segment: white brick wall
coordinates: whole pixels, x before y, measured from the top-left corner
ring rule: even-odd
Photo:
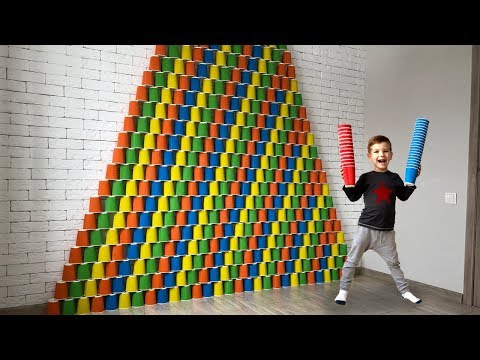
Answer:
[[[127,45],[0,45],[0,304],[0,308],[43,303],[53,296],[54,282],[60,278],[64,262],[68,260],[69,250],[75,243],[76,232],[82,225],[83,216],[88,210],[89,197],[97,194],[98,181],[105,177],[106,164],[110,162],[116,142],[116,132],[122,129],[124,117],[128,109],[128,101],[134,99],[137,86],[154,50],[154,45]],[[342,180],[339,174],[339,159],[337,154],[336,125],[340,122],[348,122],[354,128],[356,154],[364,154],[363,127],[365,71],[365,46],[350,46],[290,45],[299,85],[316,140],[338,214],[349,242],[362,205],[349,203],[341,191]],[[363,171],[363,164],[358,162],[357,171]]]
[[[290,45],[289,49],[292,53],[292,61],[296,68],[296,75],[304,104],[307,108],[307,115],[311,123],[311,129],[315,134],[315,144],[319,150],[319,156],[322,160],[323,167],[327,174],[327,179],[339,219],[342,221],[342,229],[345,233],[345,238],[349,245],[353,237],[358,218],[363,207],[362,199],[355,203],[350,202],[341,189],[344,183],[340,174],[340,159],[338,153],[337,126],[340,122],[351,124],[354,140],[354,149],[356,161],[356,172],[357,178],[364,170],[364,158],[366,144],[363,137],[364,131],[364,97],[366,50],[365,46],[315,45]]]

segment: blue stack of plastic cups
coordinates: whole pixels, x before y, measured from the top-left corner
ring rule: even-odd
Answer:
[[[414,131],[412,136],[412,140],[408,157],[407,162],[405,176],[405,183],[413,185],[415,183],[420,165],[428,129],[429,121],[424,118],[418,118],[415,123]]]

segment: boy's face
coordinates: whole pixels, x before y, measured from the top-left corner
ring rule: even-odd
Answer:
[[[371,160],[374,167],[374,171],[380,172],[384,172],[388,170],[389,163],[393,156],[389,143],[385,142],[383,142],[372,145],[368,154],[368,159]]]

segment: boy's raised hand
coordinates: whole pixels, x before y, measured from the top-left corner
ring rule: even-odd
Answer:
[[[420,163],[418,170],[417,177],[420,176],[421,172],[421,165]]]

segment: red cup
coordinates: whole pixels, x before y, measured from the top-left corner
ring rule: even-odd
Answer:
[[[354,166],[351,166],[347,167],[343,167],[343,178],[345,186],[354,186],[355,184],[355,168]]]

